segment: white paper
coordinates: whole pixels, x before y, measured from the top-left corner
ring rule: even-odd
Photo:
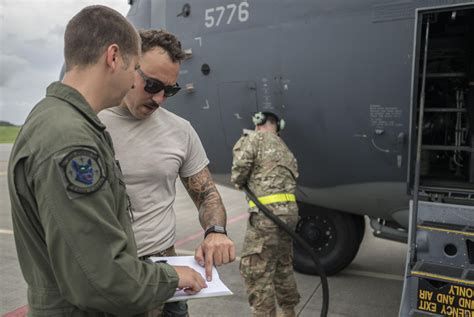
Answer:
[[[195,260],[193,256],[174,256],[170,257],[151,257],[150,259],[154,262],[161,261],[165,260],[169,265],[176,266],[186,266],[190,267],[202,275],[208,287],[201,289],[201,291],[194,295],[185,294],[184,290],[177,290],[172,298],[168,299],[167,302],[171,302],[183,300],[220,296],[233,295],[233,294],[221,280],[217,271],[215,267],[212,268],[212,281],[206,281],[205,272],[205,268],[200,266]]]

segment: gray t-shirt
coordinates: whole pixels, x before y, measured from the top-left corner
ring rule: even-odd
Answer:
[[[178,175],[182,177],[189,177],[201,171],[209,162],[203,147],[197,134],[189,122],[161,107],[155,111],[150,118],[140,120],[133,117],[127,108],[121,107],[113,107],[100,112],[99,117],[106,126],[113,140],[116,156],[120,163],[129,195],[132,203],[134,219],[133,225],[139,256],[148,255],[162,251],[174,245],[176,238],[176,218],[173,207],[176,193],[175,185]]]

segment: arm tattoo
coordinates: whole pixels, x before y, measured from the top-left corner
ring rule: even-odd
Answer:
[[[206,229],[214,225],[226,226],[226,212],[220,195],[218,192],[209,170],[206,166],[199,172],[189,177],[182,177],[181,179],[189,195],[198,209],[200,223],[203,229]]]

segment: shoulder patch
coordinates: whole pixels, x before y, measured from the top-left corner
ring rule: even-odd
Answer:
[[[59,165],[63,170],[66,182],[67,190],[79,194],[89,194],[95,192],[101,188],[106,179],[102,165],[99,163],[100,159],[97,153],[84,149],[79,149],[70,152],[62,159]]]

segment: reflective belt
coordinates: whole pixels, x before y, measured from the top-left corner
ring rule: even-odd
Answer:
[[[259,197],[258,200],[264,205],[275,203],[284,202],[295,202],[296,198],[294,194],[279,193],[281,194],[276,194]],[[254,202],[253,201],[249,201],[249,205],[251,208],[256,206]]]

